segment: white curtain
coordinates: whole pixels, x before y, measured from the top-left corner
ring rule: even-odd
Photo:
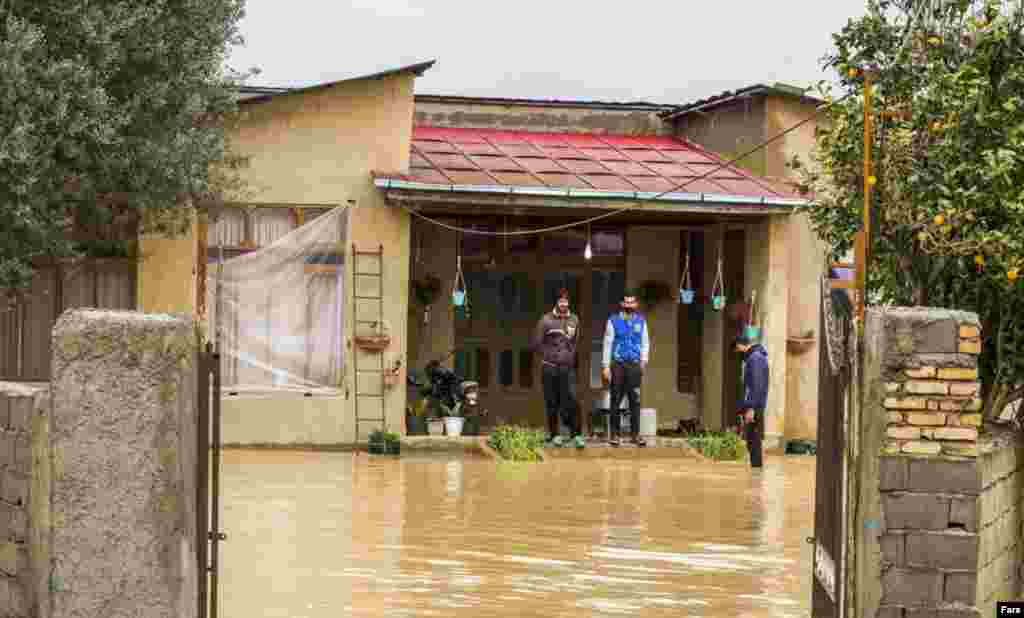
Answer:
[[[225,246],[232,247],[241,246],[245,239],[245,211],[241,208],[223,208],[218,215],[217,221],[212,227],[208,236],[208,245],[212,247]]]
[[[223,361],[222,384],[235,390],[335,390],[341,385],[343,360],[343,322],[344,249],[347,232],[347,208],[337,208],[296,229],[283,233],[285,221],[274,214],[259,217],[255,228],[257,240],[278,236],[272,243],[250,253],[209,265],[207,285],[211,331],[219,346]],[[289,216],[289,210],[278,209]]]

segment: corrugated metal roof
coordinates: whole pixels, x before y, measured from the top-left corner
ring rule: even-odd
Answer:
[[[675,192],[729,196],[755,204],[766,198],[794,199],[798,196],[784,184],[757,177],[735,166],[722,166],[726,161],[690,142],[663,136],[621,136],[598,134],[553,133],[417,126],[412,135],[409,174],[377,174],[377,178],[388,178],[432,185],[469,185],[484,188],[507,187],[541,187],[623,192]]]
[[[800,99],[815,103],[823,103],[821,99],[807,94],[805,90],[795,86],[781,83],[776,83],[771,85],[757,84],[731,91],[727,91],[680,106],[676,106],[671,110],[662,114],[663,118],[672,119],[688,113],[710,109],[740,99],[762,95],[777,95]]]
[[[678,106],[642,101],[627,101],[623,102],[590,100],[542,99],[443,95],[419,94],[415,96],[415,102],[426,103],[447,103],[525,107],[543,107],[626,110],[635,111],[650,111],[662,113],[674,110]]]
[[[421,75],[435,64],[436,60],[422,62],[398,67],[370,74],[326,82],[309,86],[293,88],[275,87],[243,86],[238,89],[239,95],[238,102],[243,103],[248,103],[265,101],[273,97],[285,94],[296,94],[329,87],[342,83],[360,80],[378,79],[402,73],[411,72],[417,76]]]

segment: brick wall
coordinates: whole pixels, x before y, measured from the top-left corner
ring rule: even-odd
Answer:
[[[901,309],[888,311],[883,322],[885,331],[882,376],[866,376],[884,390],[881,409],[866,409],[862,413],[886,415],[886,432],[878,469],[882,516],[881,549],[881,604],[876,616],[888,618],[955,618],[994,615],[995,601],[1019,598],[1021,590],[1019,567],[1022,556],[1022,503],[1024,483],[1024,443],[1017,432],[983,424],[977,366],[981,332],[974,314],[925,309]]]
[[[36,495],[43,486],[39,484],[42,468],[34,464],[33,450],[46,441],[45,432],[40,430],[39,416],[48,418],[48,389],[43,387],[0,382],[0,616],[23,617],[44,615],[36,607],[44,593],[38,590],[40,572],[39,561],[46,558],[38,542],[47,536],[39,531],[47,525],[47,512],[39,510],[48,502],[48,497]]]

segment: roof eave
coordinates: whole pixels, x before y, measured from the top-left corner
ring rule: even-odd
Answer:
[[[404,193],[419,194],[455,193],[462,194],[521,196],[552,197],[561,199],[594,200],[627,200],[665,204],[679,204],[702,205],[704,210],[717,205],[729,209],[738,206],[750,214],[770,214],[787,213],[800,206],[808,204],[806,200],[775,197],[757,197],[703,193],[673,192],[668,193],[615,191],[531,186],[432,184],[385,176],[374,177],[374,186],[386,192],[399,191]]]
[[[328,88],[339,84],[357,81],[381,79],[405,73],[413,73],[415,77],[420,77],[436,63],[436,59],[389,69],[375,73],[363,75],[297,88],[280,88],[281,92],[269,93],[263,96],[258,96],[238,101],[238,105],[264,102],[278,96],[300,94]]]

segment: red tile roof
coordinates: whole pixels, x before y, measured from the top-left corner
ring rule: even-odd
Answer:
[[[689,142],[662,136],[624,136],[530,132],[486,129],[441,128],[422,126],[414,128],[409,175],[379,175],[379,176],[428,184],[566,188],[601,191],[702,193],[743,198],[749,197],[753,203],[763,198],[798,198],[786,184],[757,177],[735,166],[721,167],[725,160]]]

